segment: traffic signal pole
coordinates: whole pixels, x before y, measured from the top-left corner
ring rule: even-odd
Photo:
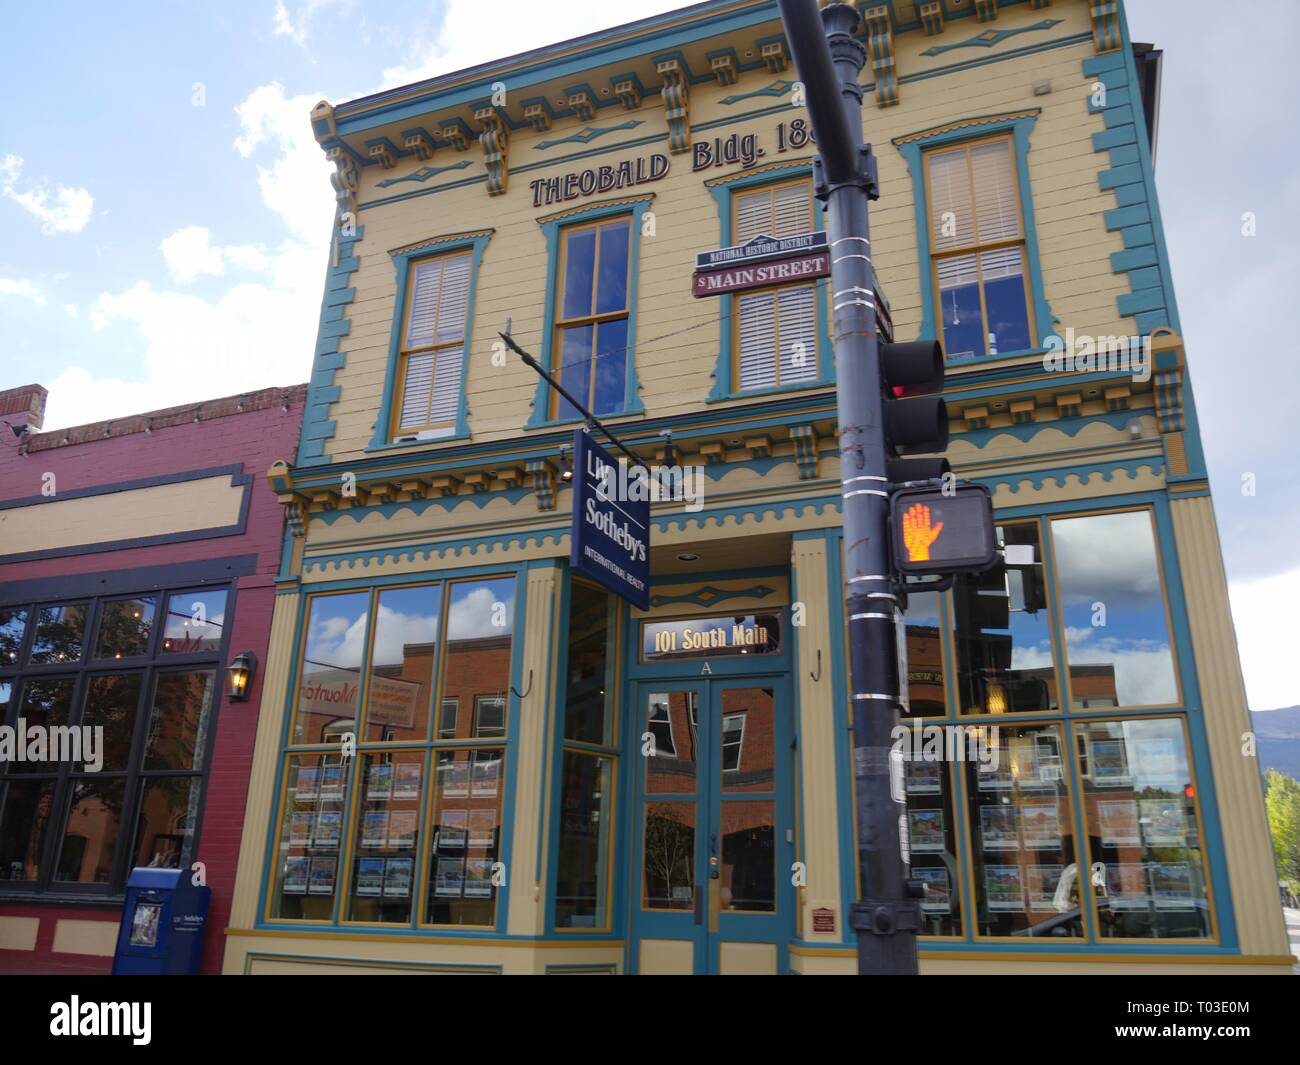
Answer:
[[[860,19],[853,7],[837,2],[819,12],[815,0],[779,0],[785,31],[800,78],[819,153],[816,194],[826,205],[832,262],[832,298],[845,554],[845,596],[850,652],[851,701],[858,864],[862,897],[852,908],[849,925],[857,932],[859,974],[917,974],[916,935],[920,925],[920,904],[909,892],[908,867],[900,843],[907,832],[902,759],[891,759],[892,731],[898,720],[900,682],[896,639],[899,606],[894,586],[888,537],[889,490],[880,358],[876,334],[874,278],[869,235],[868,197],[875,198],[875,166],[868,147],[862,144],[862,90],[858,79],[866,59],[865,46],[851,35]]]

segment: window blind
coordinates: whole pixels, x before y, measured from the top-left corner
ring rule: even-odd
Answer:
[[[469,297],[472,256],[466,253],[417,264],[413,269],[411,302],[404,345],[407,349],[443,345],[437,350],[409,352],[405,358],[398,429],[402,431],[454,421],[458,413],[464,364],[464,337]]]

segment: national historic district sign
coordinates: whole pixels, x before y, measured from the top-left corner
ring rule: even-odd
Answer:
[[[788,282],[814,279],[829,276],[831,272],[828,238],[826,232],[816,232],[776,239],[761,234],[744,245],[698,253],[692,293],[698,298]]]
[[[574,495],[570,562],[573,572],[584,575],[643,610],[649,608],[649,581],[650,511],[648,478],[636,485],[638,471],[630,469],[621,477],[619,464],[583,430],[575,431],[574,449]],[[631,492],[621,490],[621,486],[634,488]]]

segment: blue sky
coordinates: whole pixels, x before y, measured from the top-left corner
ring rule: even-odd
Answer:
[[[482,0],[237,0],[227,4],[138,2],[127,7],[55,1],[10,7],[0,56],[0,304],[6,343],[0,346],[0,389],[36,380],[52,389],[46,425],[53,428],[307,378],[333,207],[327,167],[308,130],[307,111],[321,97],[336,102],[679,6],[671,0],[559,0],[539,20],[536,2],[493,0],[486,33]],[[1291,665],[1292,604],[1300,601],[1300,571],[1293,553],[1300,529],[1294,443],[1283,445],[1284,385],[1295,382],[1285,317],[1295,302],[1288,279],[1300,273],[1300,193],[1293,102],[1300,94],[1300,75],[1287,50],[1300,31],[1300,5],[1281,0],[1254,3],[1250,20],[1226,19],[1210,0],[1127,0],[1132,36],[1166,50],[1157,181],[1223,540],[1251,704],[1257,709],[1300,703],[1300,675]],[[1243,213],[1254,214],[1255,236],[1241,235]],[[1255,495],[1242,494],[1245,474],[1254,474]]]

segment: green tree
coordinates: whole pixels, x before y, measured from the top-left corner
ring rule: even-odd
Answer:
[[[1300,782],[1286,774],[1276,770],[1268,770],[1266,777],[1266,804],[1279,878],[1293,882],[1293,886],[1300,883]]]

